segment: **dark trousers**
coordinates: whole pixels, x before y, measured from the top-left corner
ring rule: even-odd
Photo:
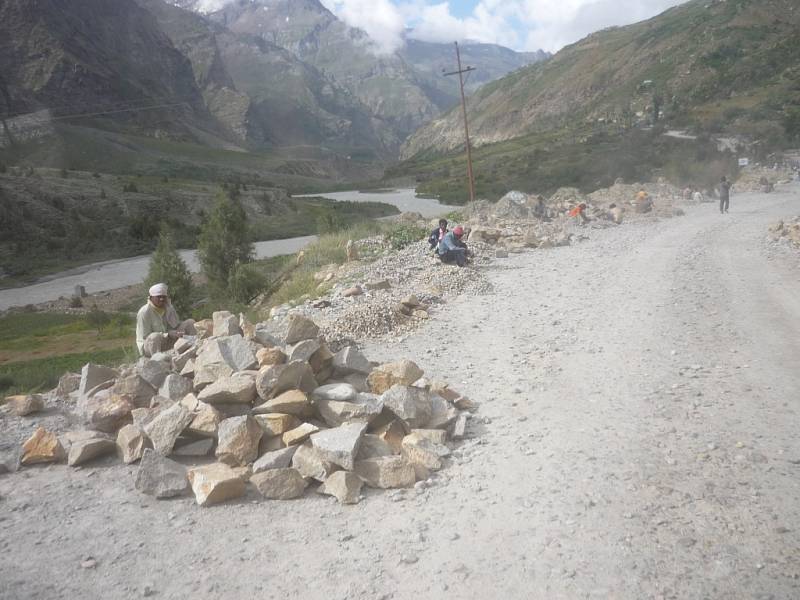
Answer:
[[[456,264],[460,267],[465,266],[467,261],[465,248],[455,248],[445,252],[445,253],[440,255],[441,261],[448,264]]]
[[[720,199],[720,212],[728,212],[729,204],[729,196],[721,196]]]

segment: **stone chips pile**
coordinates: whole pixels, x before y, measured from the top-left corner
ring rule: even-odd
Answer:
[[[352,345],[332,354],[314,321],[296,313],[289,315],[287,327],[279,340],[265,324],[254,325],[227,312],[218,312],[211,319],[197,324],[200,333],[195,340],[180,339],[173,349],[119,370],[92,364],[85,365],[80,375],[67,374],[53,393],[77,399],[75,408],[88,429],[59,436],[40,427],[22,446],[21,465],[66,461],[71,467],[115,451],[124,463],[140,462],[135,485],[141,492],[159,497],[177,496],[191,490],[202,507],[242,496],[249,482],[267,499],[299,498],[310,483],[319,482],[318,492],[335,496],[342,504],[360,501],[362,485],[383,489],[410,487],[441,467],[450,450],[446,443],[464,436],[472,403],[442,384],[428,383],[417,365],[407,360],[374,366]],[[41,409],[40,397],[22,396],[8,401],[18,415]],[[167,456],[196,457],[197,466],[187,467]]]

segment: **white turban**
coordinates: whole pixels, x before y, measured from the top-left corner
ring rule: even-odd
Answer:
[[[148,292],[150,297],[161,296],[168,296],[168,286],[163,283],[157,283],[150,287]]]

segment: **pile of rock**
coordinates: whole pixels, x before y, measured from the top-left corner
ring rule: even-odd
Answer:
[[[199,506],[206,506],[243,495],[250,483],[269,500],[301,497],[310,484],[318,483],[318,492],[335,496],[342,504],[360,501],[362,485],[381,489],[410,487],[442,467],[451,450],[447,443],[464,437],[472,403],[445,385],[427,381],[418,365],[408,360],[378,365],[370,363],[353,345],[332,353],[317,324],[300,314],[292,314],[280,330],[268,323],[252,324],[227,312],[216,312],[211,320],[196,324],[201,334],[195,339],[178,339],[174,349],[117,369],[87,363],[79,375],[66,375],[52,394],[74,398],[76,414],[85,422],[87,430],[58,434],[40,427],[22,446],[20,465],[65,461],[72,467],[115,451],[124,463],[140,462],[135,485],[141,492],[163,498],[183,494],[191,489]],[[8,404],[19,416],[34,413],[45,405],[41,396],[10,397]],[[180,460],[202,459],[214,455],[216,462],[186,467]],[[424,310],[417,298],[405,298],[402,306]]]
[[[734,192],[741,193],[761,193],[771,191],[774,186],[778,184],[791,182],[793,178],[793,173],[790,169],[781,167],[770,168],[759,166],[750,166],[743,169],[739,175],[733,186]]]
[[[794,245],[795,246],[800,247],[800,217],[795,217],[794,219],[788,222],[780,221],[769,228],[770,237],[777,241],[785,241]]]

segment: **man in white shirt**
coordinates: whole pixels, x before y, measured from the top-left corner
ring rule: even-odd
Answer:
[[[157,283],[149,289],[148,302],[137,312],[136,341],[140,355],[149,357],[156,353],[170,349],[178,338],[182,337],[186,334],[195,334],[194,323],[191,319],[181,322],[174,308],[169,300],[168,287],[165,283]]]

